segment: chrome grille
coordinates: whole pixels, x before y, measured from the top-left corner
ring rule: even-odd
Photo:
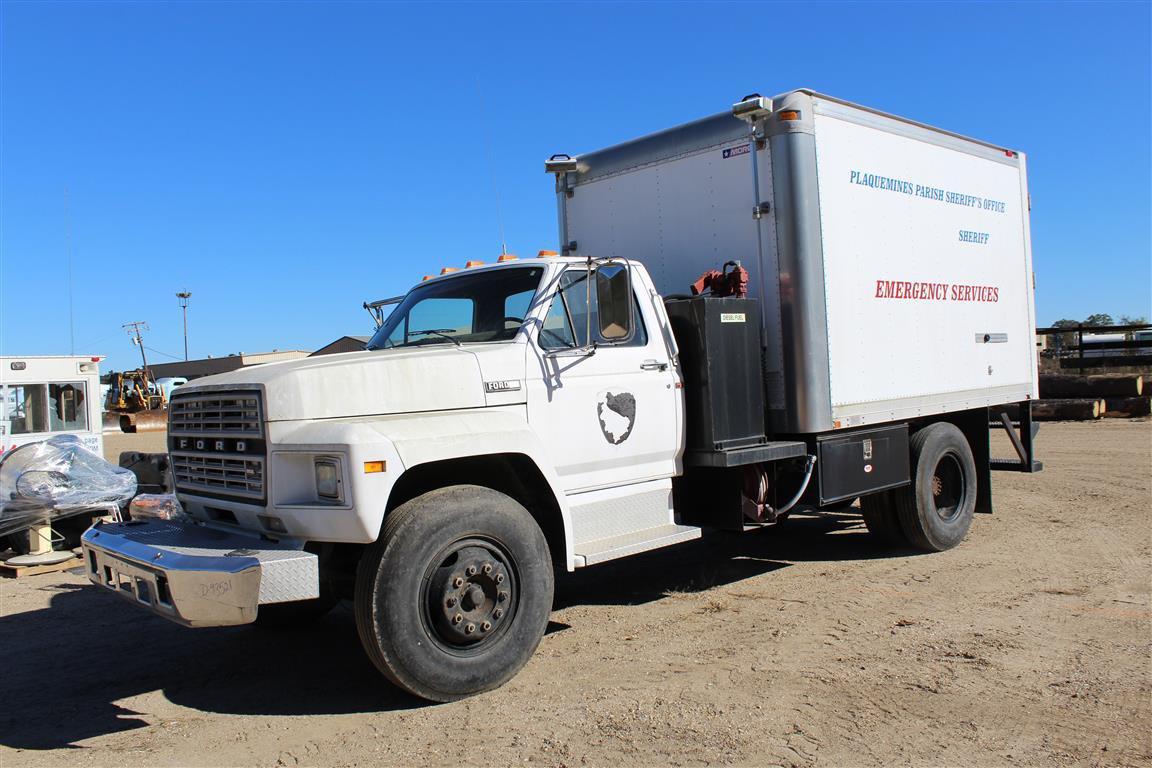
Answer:
[[[170,458],[176,487],[183,491],[232,496],[261,500],[264,496],[264,459],[259,457],[232,455],[209,455],[173,453]]]
[[[217,435],[229,436],[233,435],[258,436],[262,435],[262,425],[260,401],[258,392],[227,393],[177,396],[172,399],[169,408],[169,434],[202,435],[208,436]]]
[[[261,504],[265,497],[265,475],[266,459],[261,396],[257,390],[248,391],[188,393],[174,396],[169,407],[169,445],[174,484],[178,492],[221,498],[245,499]]]

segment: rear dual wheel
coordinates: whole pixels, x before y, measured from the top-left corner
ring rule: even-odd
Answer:
[[[452,701],[498,687],[517,673],[533,654],[544,633],[552,605],[554,585],[550,551],[539,526],[525,508],[506,495],[480,486],[454,486],[427,493],[398,507],[387,516],[381,538],[366,550],[358,569],[355,594],[355,615],[361,642],[373,662],[388,679],[409,693],[434,701]]]
[[[886,543],[909,546],[925,551],[942,551],[956,546],[964,539],[971,525],[976,503],[976,468],[971,449],[962,432],[954,424],[939,422],[923,428],[914,434],[910,442],[913,477],[908,486],[862,498],[862,513],[868,530]]]

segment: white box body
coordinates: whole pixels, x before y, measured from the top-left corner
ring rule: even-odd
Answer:
[[[725,113],[577,158],[577,170],[558,176],[561,241],[567,254],[637,258],[647,264],[662,295],[685,294],[699,274],[737,259],[751,272],[750,295],[762,299],[767,400],[772,428],[779,433],[809,433],[1021,401],[1036,396],[1035,328],[1026,172],[1023,154],[807,91],[795,91],[773,98],[773,113],[757,124],[756,189],[748,123]]]

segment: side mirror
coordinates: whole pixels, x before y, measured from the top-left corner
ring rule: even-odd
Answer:
[[[619,262],[608,262],[597,265],[595,272],[595,282],[597,298],[597,310],[600,336],[611,343],[625,343],[633,337],[634,329],[633,304],[630,271],[627,265]]]

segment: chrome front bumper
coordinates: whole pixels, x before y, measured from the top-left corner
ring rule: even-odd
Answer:
[[[94,583],[175,622],[188,626],[225,626],[254,622],[259,605],[311,599],[319,596],[318,557],[295,546],[193,524],[164,521],[135,521],[124,523],[99,523],[83,534],[82,545],[88,578]]]

